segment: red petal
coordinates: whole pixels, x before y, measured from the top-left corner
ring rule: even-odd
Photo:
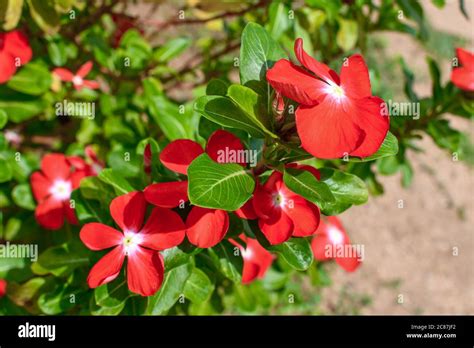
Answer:
[[[169,208],[173,208],[177,207],[183,203],[188,201],[187,191],[188,183],[187,181],[179,181],[177,182],[170,182],[158,183],[152,184],[146,187],[144,191],[145,199],[150,203],[159,207]]]
[[[6,295],[7,289],[7,282],[5,280],[1,279],[0,280],[0,298]]]
[[[327,84],[306,72],[301,68],[296,66],[287,60],[281,59],[270,69],[267,72],[266,76],[269,83],[275,90],[286,97],[304,105],[316,105],[320,99],[325,94],[324,90],[327,86]]]
[[[150,296],[156,293],[162,285],[164,273],[164,262],[159,252],[148,250],[141,247],[138,247],[135,252],[131,253],[128,257],[127,273],[128,287],[133,292],[145,296]]]
[[[280,244],[286,241],[291,237],[293,229],[293,223],[289,216],[280,209],[274,211],[279,213],[274,214],[268,219],[259,219],[259,226],[262,232],[271,245],[275,245]]]
[[[69,178],[72,183],[73,190],[79,187],[82,179],[87,176],[91,168],[87,167],[83,170],[77,170],[73,173],[71,174]]]
[[[187,174],[187,168],[194,159],[204,152],[201,146],[197,143],[193,141],[185,139],[180,139],[172,142],[166,146],[163,150],[160,155],[160,159],[164,166],[169,169],[176,172],[183,174]]]
[[[253,204],[253,198],[252,198],[246,202],[242,207],[235,211],[235,214],[239,217],[245,219],[251,220],[253,219],[257,219],[258,217],[254,209]]]
[[[456,68],[452,70],[451,77],[451,81],[452,81],[454,85],[463,90],[470,91],[474,91],[474,70],[471,70],[464,67],[459,67],[461,68]]]
[[[209,137],[206,148],[206,153],[215,161],[219,163],[238,163],[245,166],[246,161],[239,161],[239,154],[244,148],[239,138],[229,132],[222,130],[217,130]],[[229,154],[229,157],[233,155],[236,158],[233,161],[232,158],[226,158],[226,154]],[[231,152],[227,151],[231,150]]]
[[[36,201],[40,202],[43,199],[50,194],[49,191],[51,185],[51,181],[47,178],[39,171],[32,173],[30,179],[32,191],[32,192],[36,200]]]
[[[124,236],[120,232],[113,228],[108,226],[101,223],[86,223],[82,228],[80,232],[80,239],[89,249],[94,250],[101,250],[113,247],[120,244]]]
[[[124,261],[125,255],[122,246],[117,246],[108,253],[103,257],[94,265],[89,274],[87,280],[90,288],[95,288],[102,285],[107,283],[115,279],[119,274]]]
[[[38,223],[45,228],[53,230],[56,230],[62,227],[64,222],[64,218],[63,203],[57,200],[52,197],[48,197],[37,205],[35,212],[35,216]]]
[[[310,56],[304,51],[303,44],[303,40],[299,37],[295,42],[295,54],[299,62],[307,69],[311,71],[319,77],[328,82],[334,82],[339,85],[339,78],[336,72],[331,69],[326,65],[317,61],[317,60]]]
[[[4,83],[10,80],[10,78],[15,74],[17,67],[16,69],[14,58],[8,53],[0,50],[0,84]]]
[[[32,58],[32,51],[27,37],[21,32],[17,30],[16,31],[12,31],[5,34],[5,38],[4,51],[8,53],[15,58],[20,58],[20,64],[23,65],[27,64]]]
[[[72,224],[78,224],[78,220],[75,213],[75,209],[72,208],[69,200],[63,202],[63,208],[64,214],[68,222]]]
[[[110,210],[112,217],[117,224],[124,231],[128,230],[136,233],[142,228],[146,206],[146,202],[142,192],[130,192],[130,193],[120,196],[112,200],[110,206]]]
[[[259,265],[256,264],[250,261],[244,261],[242,275],[242,283],[244,284],[248,284],[255,280],[259,275],[260,269]]]
[[[383,116],[382,109],[384,102],[380,97],[369,97],[361,99],[353,101],[356,106],[356,112],[352,115],[354,124],[355,123],[362,129],[365,134],[363,141],[354,151],[350,152],[350,156],[367,157],[375,153],[381,146],[389,130],[389,116]]]
[[[76,74],[78,76],[82,78],[84,78],[91,70],[93,66],[93,62],[92,61],[88,61],[80,67]]]
[[[352,272],[356,270],[361,263],[361,262],[358,256],[354,256],[356,257],[347,257],[335,258],[336,263],[340,266],[346,271],[348,272]]]
[[[97,89],[101,86],[100,85],[97,81],[91,80],[84,80],[83,83],[82,87],[88,88],[91,89]]]
[[[51,180],[60,179],[66,180],[70,174],[70,166],[67,160],[65,155],[56,153],[48,154],[43,157],[41,163],[41,169],[47,178]]]
[[[341,86],[345,92],[349,97],[356,98],[362,98],[371,96],[371,88],[369,74],[367,66],[362,56],[358,54],[351,56],[342,66],[340,76]]]
[[[300,237],[304,237],[309,236],[315,233],[319,225],[320,221],[320,215],[318,207],[311,203],[305,200],[304,198],[297,195],[287,196],[287,199],[293,202],[285,204],[284,209],[285,213],[292,219],[294,227],[293,232],[293,236]]]
[[[246,244],[246,251],[244,254],[244,269],[246,261],[248,261],[258,265],[259,267],[258,277],[263,278],[266,272],[271,265],[273,261],[273,257],[271,253],[260,245],[260,243],[255,239],[247,238]]]
[[[349,100],[340,102],[328,95],[321,104],[310,108],[302,106],[298,107],[296,114],[297,131],[299,135],[304,149],[317,158],[326,159],[331,159],[340,158],[354,151],[362,142],[364,134],[360,127],[352,122],[352,114],[356,112],[355,108]]]
[[[140,231],[143,238],[143,240],[140,244],[145,247],[157,250],[164,250],[178,245],[184,240],[186,227],[179,214],[171,210],[157,207],[153,209],[151,214],[142,230]]]
[[[192,244],[201,248],[208,248],[213,246],[220,242],[223,239],[227,232],[229,227],[229,217],[226,211],[221,210],[209,209],[194,206],[188,216],[186,222],[187,229],[186,234],[189,240]]]
[[[311,246],[313,253],[315,259],[321,261],[325,261],[330,259],[326,253],[326,247],[330,248],[332,245],[328,238],[326,234],[317,234],[313,239],[311,243]]]
[[[474,70],[474,54],[462,48],[456,48],[456,54],[459,59],[459,60],[464,67],[470,69],[470,70]]]
[[[53,70],[53,73],[57,75],[63,81],[67,82],[71,82],[74,77],[74,74],[70,71],[64,68],[57,68]]]

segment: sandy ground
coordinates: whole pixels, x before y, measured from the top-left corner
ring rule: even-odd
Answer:
[[[325,290],[324,305],[331,309],[340,298],[343,287],[355,293],[366,294],[373,300],[370,305],[361,309],[362,314],[474,314],[474,236],[472,227],[474,223],[474,170],[463,163],[453,161],[449,155],[436,147],[430,138],[425,138],[418,144],[426,151],[422,154],[409,153],[415,173],[411,188],[402,189],[399,176],[380,177],[386,193],[379,197],[372,197],[367,205],[352,208],[340,216],[353,242],[365,245],[365,259],[362,267],[353,274],[348,274],[332,264],[333,286]],[[427,16],[435,28],[465,37],[470,40],[467,48],[473,49],[474,24],[467,21],[460,14],[456,1],[449,1],[444,11],[434,8],[429,1],[422,1]],[[401,54],[415,71],[418,79],[414,89],[421,95],[428,93],[430,88],[428,74],[422,49],[406,35],[386,34],[391,47],[398,47],[397,54]],[[454,126],[474,134],[471,122],[452,117]],[[465,1],[470,17],[474,20],[474,1]],[[449,77],[449,60],[443,68],[444,81]],[[399,208],[399,200],[403,200],[403,208]]]

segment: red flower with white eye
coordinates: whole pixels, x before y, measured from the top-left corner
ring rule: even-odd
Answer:
[[[44,156],[41,162],[41,171],[34,172],[31,176],[30,180],[33,194],[38,204],[35,211],[35,216],[38,223],[45,228],[55,230],[62,227],[65,217],[70,223],[77,224],[77,220],[74,211],[70,204],[70,197],[73,190],[79,187],[80,181],[87,174],[82,170],[76,168],[69,158],[62,154],[49,154]]]
[[[327,220],[322,220],[314,238],[313,239],[311,245],[315,259],[321,261],[325,261],[331,259],[335,259],[336,263],[346,271],[351,272],[355,271],[362,261],[358,251],[352,246],[351,246],[349,238],[344,228],[338,218],[334,216],[330,216],[325,219]]]
[[[193,206],[186,220],[187,229],[186,234],[191,243],[201,248],[208,248],[213,246],[220,242],[226,234],[229,227],[229,217],[227,212],[223,210],[204,208]],[[204,153],[204,151],[200,144],[191,140],[184,139],[180,139],[172,142],[166,146],[160,154],[160,159],[164,166],[170,170],[178,173],[186,175],[188,167],[195,158]],[[148,202],[159,207],[174,208],[189,200],[187,195],[188,181],[177,181],[175,182],[168,182],[151,184],[144,190],[145,196]],[[208,141],[205,152],[215,161],[218,162],[220,151],[231,150],[244,150],[243,145],[237,137],[230,133],[222,130],[218,130],[212,134]]]
[[[284,183],[282,172],[274,171],[263,185],[257,184],[252,201],[254,211],[258,219],[259,227],[271,245],[281,244],[286,241],[291,237],[305,237],[314,234],[319,226],[320,218],[319,208],[314,204],[288,189]],[[319,180],[319,171],[310,166],[303,166],[292,164],[288,166],[290,167],[309,171]]]
[[[247,244],[245,248],[235,240],[230,239],[229,241],[241,250],[243,261],[243,266],[242,283],[247,284],[252,282],[255,280],[264,278],[267,271],[272,265],[274,258],[270,252],[261,246],[259,242],[255,239],[248,237],[242,234],[238,237]]]
[[[346,155],[361,157],[368,157],[377,151],[385,138],[389,128],[389,117],[383,115],[383,108],[384,102],[381,98],[372,96],[368,69],[362,56],[357,54],[349,57],[343,65],[339,76],[325,64],[319,62],[304,52],[302,39],[297,39],[295,43],[295,55],[304,68],[295,65],[286,59],[281,59],[268,71],[266,76],[269,83],[276,91],[300,104],[295,113],[297,130],[303,148],[315,157],[326,159],[340,158]]]
[[[91,70],[93,66],[92,61],[88,61],[80,67],[78,71],[74,75],[70,70],[63,68],[57,68],[53,70],[53,73],[57,75],[62,81],[67,82],[71,82],[76,90],[81,90],[82,88],[97,89],[99,88],[99,84],[97,81],[89,80],[84,79],[88,75]]]
[[[105,163],[98,158],[96,153],[90,145],[87,145],[84,151],[86,156],[86,160],[78,156],[68,156],[68,161],[78,170],[83,171],[85,176],[94,176],[98,175],[101,170],[105,168]]]
[[[0,280],[0,298],[5,296],[7,291],[7,282],[5,280],[1,279]]]
[[[457,56],[462,66],[453,69],[451,75],[451,82],[459,88],[466,91],[474,91],[474,54],[468,51],[461,48],[456,49]]]
[[[17,30],[5,33],[0,33],[0,84],[7,82],[15,73],[18,67],[28,63],[32,57],[32,50],[29,44],[28,39],[24,34]]]
[[[163,259],[159,251],[177,246],[183,241],[185,234],[185,226],[180,216],[174,211],[158,207],[154,208],[144,225],[144,220],[146,209],[146,202],[142,192],[132,192],[115,198],[110,205],[110,213],[115,222],[120,228],[122,232],[101,223],[89,223],[84,225],[80,232],[80,238],[87,247],[92,250],[101,250],[113,248],[93,266],[86,281],[92,289],[112,281],[118,276],[127,256],[127,280],[130,291],[145,296],[150,296],[157,292],[162,285],[164,273],[164,264]]]

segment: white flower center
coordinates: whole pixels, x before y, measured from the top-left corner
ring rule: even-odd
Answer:
[[[342,232],[338,229],[334,227],[330,226],[328,229],[328,237],[333,244],[340,244],[343,242],[344,238],[344,236]]]
[[[72,190],[72,185],[70,181],[66,181],[59,179],[54,182],[49,191],[55,199],[62,201],[69,200]]]
[[[72,83],[75,85],[81,86],[83,83],[83,78],[77,75],[75,75],[72,80]]]
[[[253,252],[250,248],[246,247],[248,248],[242,249],[241,253],[243,258],[247,260],[252,258],[253,254]]]
[[[122,238],[122,243],[124,247],[124,251],[126,255],[129,255],[137,250],[143,239],[141,235],[132,231],[126,231],[125,230],[123,240]]]
[[[336,84],[331,84],[326,88],[326,92],[339,102],[346,97],[345,93],[343,89],[343,88]]]
[[[278,206],[282,208],[284,207],[286,203],[286,199],[282,193],[280,192],[278,192],[273,195],[273,202],[275,206]]]

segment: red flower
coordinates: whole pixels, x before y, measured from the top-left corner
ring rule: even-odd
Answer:
[[[338,218],[334,216],[328,216],[326,221],[322,220],[311,245],[315,259],[322,261],[333,259],[345,270],[348,272],[354,272],[361,262],[359,252],[352,247],[351,246],[349,238]]]
[[[309,56],[303,49],[303,39],[297,39],[295,43],[295,55],[304,68],[295,65],[285,59],[279,60],[267,73],[267,80],[276,91],[300,104],[296,111],[296,119],[297,131],[304,149],[316,157],[327,159],[338,158],[348,155],[362,157],[370,156],[379,149],[389,129],[389,118],[383,115],[383,100],[378,97],[372,96],[368,70],[363,58],[357,54],[348,58],[347,62],[343,64],[340,77],[326,65]]]
[[[229,227],[229,217],[227,212],[223,210],[202,208],[195,206],[191,210],[186,220],[187,229],[186,234],[191,243],[201,248],[208,248],[213,246],[220,242],[226,234]],[[166,146],[160,154],[160,159],[164,166],[170,170],[186,175],[188,167],[195,158],[205,152],[201,145],[191,140],[184,139],[180,139],[172,142]],[[189,200],[187,193],[188,184],[187,181],[178,181],[176,182],[167,182],[151,184],[144,191],[147,201],[159,207],[174,208]],[[206,153],[217,162],[219,158],[220,151],[226,148],[234,150],[243,150],[243,146],[239,139],[232,134],[222,130],[218,130],[212,134],[208,141],[206,148]]]
[[[96,250],[113,249],[97,262],[90,271],[87,281],[92,289],[114,280],[119,274],[126,256],[128,257],[127,270],[127,280],[130,291],[145,296],[150,296],[157,292],[162,285],[164,272],[164,266],[163,259],[159,251],[179,245],[183,241],[185,233],[184,223],[178,214],[168,209],[154,208],[145,224],[143,225],[146,208],[146,202],[142,192],[132,192],[115,198],[110,204],[110,214],[123,233],[109,226],[99,223],[89,223],[83,226],[80,232],[80,238],[89,249]]]
[[[68,161],[73,165],[74,165],[77,170],[83,171],[85,176],[94,176],[98,175],[101,170],[105,167],[105,163],[98,158],[97,155],[93,149],[91,145],[87,145],[84,150],[87,161],[82,158],[78,156],[69,156]]]
[[[77,224],[77,219],[73,209],[70,205],[70,196],[73,190],[79,187],[80,180],[86,176],[86,172],[75,167],[74,163],[78,163],[72,158],[68,158],[62,154],[49,154],[44,156],[41,162],[41,171],[34,172],[30,178],[33,195],[38,203],[35,212],[35,216],[38,223],[45,228],[55,230],[61,228],[64,221],[64,216],[70,223]]]
[[[53,70],[53,73],[57,75],[62,81],[67,82],[72,82],[75,89],[80,91],[82,88],[97,89],[99,88],[99,83],[95,81],[91,80],[84,80],[85,76],[88,75],[91,70],[93,65],[92,61],[88,61],[80,67],[76,74],[74,74],[70,71],[64,68],[57,68]]]
[[[461,48],[457,48],[456,50],[458,58],[462,65],[462,66],[453,69],[451,75],[451,82],[459,88],[468,91],[474,91],[474,54],[468,51]]]
[[[0,33],[0,84],[6,82],[15,74],[17,67],[28,63],[32,57],[32,51],[27,38],[24,34],[17,30],[6,33]]]
[[[291,237],[305,237],[314,234],[319,224],[320,218],[319,208],[312,203],[288,189],[284,183],[282,173],[275,170],[263,185],[257,184],[252,201],[254,210],[258,219],[259,227],[269,242],[273,245],[280,244],[286,241]],[[305,168],[297,167],[301,169]]]
[[[270,268],[274,258],[270,252],[261,246],[259,242],[255,239],[247,237],[243,234],[238,237],[247,244],[245,248],[234,240],[228,240],[233,244],[239,247],[241,251],[243,259],[243,266],[242,283],[246,284],[250,283],[256,279],[260,279],[264,278],[267,271]]]
[[[112,19],[116,25],[116,29],[112,37],[112,45],[116,48],[119,44],[122,37],[129,29],[136,29],[136,22],[135,18],[122,14],[112,14]],[[140,29],[137,30],[142,34],[145,33]]]
[[[1,279],[0,280],[0,298],[5,296],[7,291],[7,282],[5,280]]]

